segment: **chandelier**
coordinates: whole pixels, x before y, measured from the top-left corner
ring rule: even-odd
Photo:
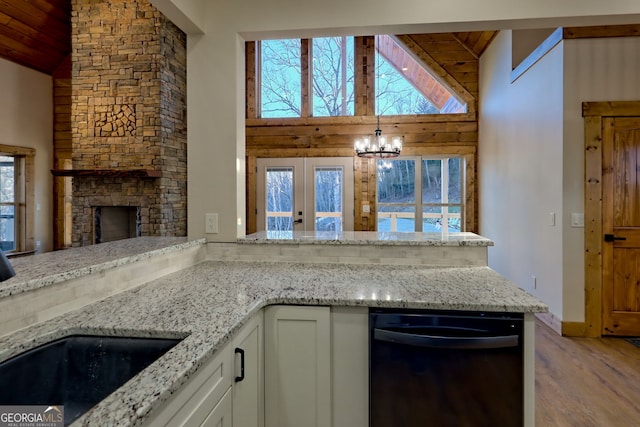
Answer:
[[[375,129],[373,139],[369,137],[355,139],[354,148],[358,157],[371,158],[389,158],[399,156],[402,149],[402,138],[397,136],[388,141],[386,137],[382,136],[382,132],[380,126],[379,115],[377,121],[377,128]]]
[[[369,137],[359,138],[354,141],[354,148],[358,157],[369,158],[389,158],[399,156],[402,149],[402,138],[397,136],[388,141],[386,137],[382,136],[382,132],[380,128],[380,116],[378,113],[377,118],[377,126],[374,132],[373,140]],[[375,46],[376,50],[376,57],[375,66],[378,67],[380,63],[379,39],[376,34]],[[379,84],[380,73],[378,68],[376,72],[376,91],[380,87]]]

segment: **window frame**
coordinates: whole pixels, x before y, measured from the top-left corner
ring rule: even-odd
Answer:
[[[14,181],[15,231],[15,249],[6,252],[9,254],[14,254],[32,251],[35,249],[34,240],[34,225],[35,211],[34,207],[35,193],[35,149],[25,147],[6,145],[0,144],[0,155],[14,158]]]

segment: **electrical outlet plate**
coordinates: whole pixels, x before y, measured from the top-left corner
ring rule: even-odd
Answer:
[[[216,213],[209,213],[205,214],[205,233],[210,234],[217,234],[218,232],[218,214]]]

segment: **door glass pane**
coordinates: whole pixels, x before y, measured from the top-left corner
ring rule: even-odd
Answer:
[[[415,232],[415,207],[398,205],[394,206],[388,205],[379,205],[377,215],[377,231],[411,232]]]
[[[317,167],[315,171],[315,231],[342,231],[343,171],[341,167]]]
[[[275,167],[266,169],[266,231],[293,231],[293,193],[294,171],[292,167]]]
[[[415,160],[378,160],[378,175],[377,190],[378,203],[415,203]]]

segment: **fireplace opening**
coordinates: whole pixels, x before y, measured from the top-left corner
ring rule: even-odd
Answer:
[[[94,243],[101,243],[141,236],[141,211],[140,207],[124,206],[96,206],[94,209]]]

